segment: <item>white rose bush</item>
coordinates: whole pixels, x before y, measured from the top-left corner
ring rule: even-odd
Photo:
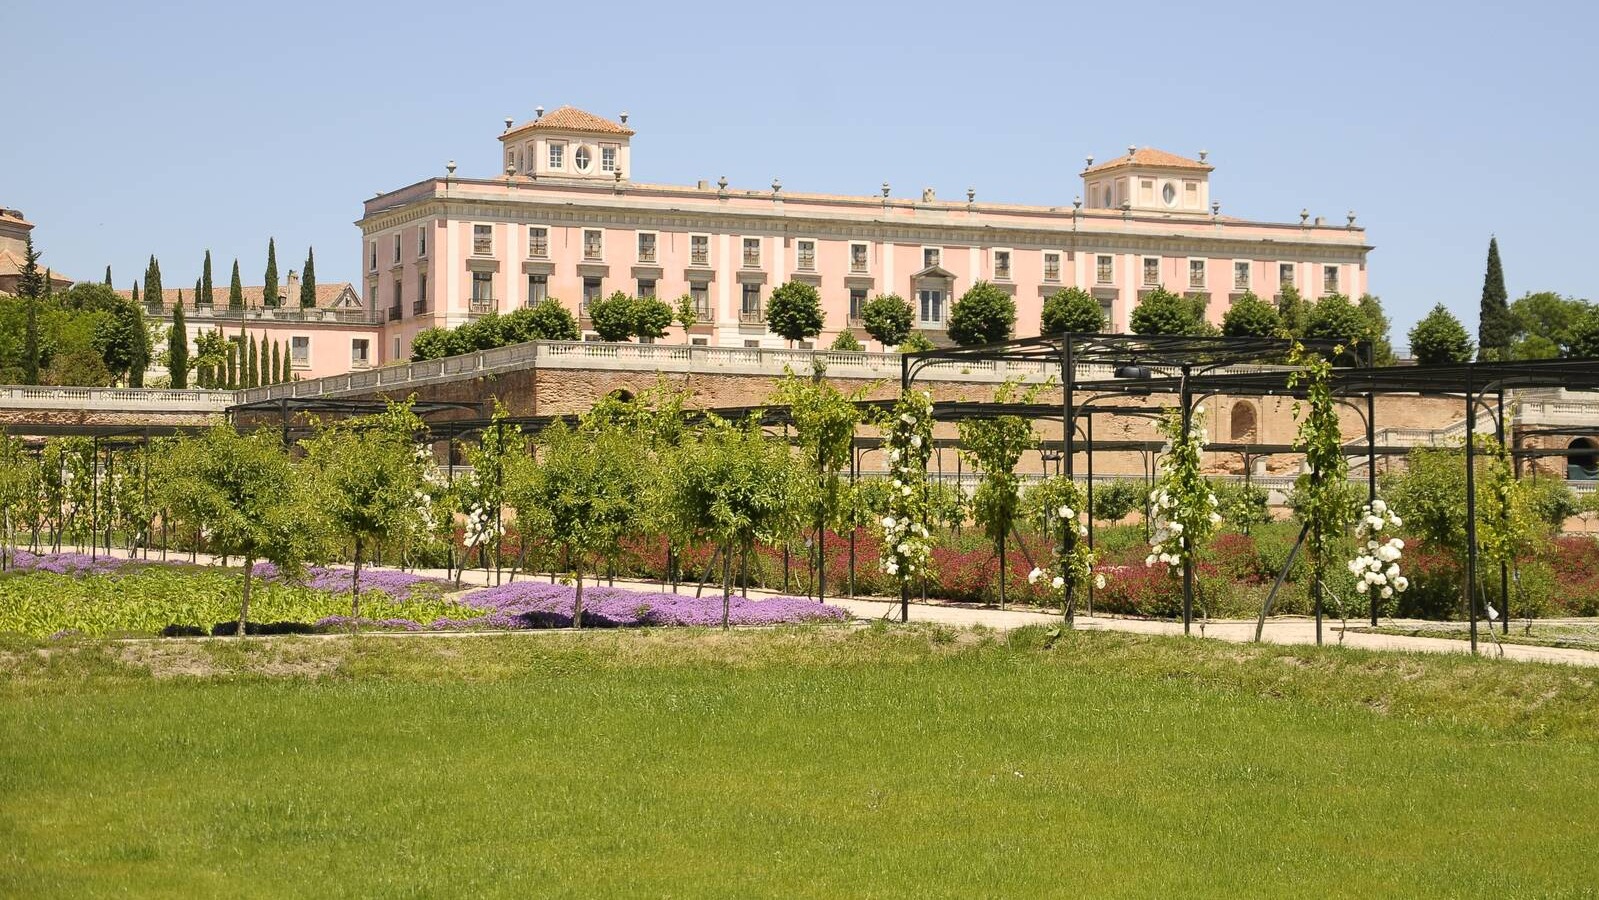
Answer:
[[[1380,498],[1363,506],[1356,530],[1357,553],[1346,565],[1355,580],[1355,590],[1369,598],[1374,607],[1380,609],[1391,604],[1392,599],[1407,590],[1410,584],[1399,566],[1405,541],[1391,533],[1403,525],[1402,519]]]
[[[915,577],[928,575],[933,543],[928,527],[926,479],[932,444],[932,400],[927,391],[909,391],[904,393],[888,415],[877,424],[886,432],[886,452],[890,479],[887,513],[876,523],[884,543],[878,563],[881,570],[905,589]]]
[[[1099,588],[1104,588],[1104,576],[1095,572],[1096,557],[1086,540],[1088,534],[1086,502],[1081,490],[1075,482],[1063,477],[1052,478],[1031,490],[1029,500],[1040,504],[1045,514],[1047,529],[1059,536],[1049,568],[1035,567],[1028,575],[1028,582],[1035,585],[1047,578],[1051,589],[1060,592],[1064,618],[1069,622],[1072,612],[1072,595],[1067,590],[1068,586],[1073,590],[1084,589],[1091,581]]]
[[[1221,521],[1219,502],[1200,469],[1200,454],[1205,443],[1204,408],[1201,404],[1192,414],[1187,436],[1183,436],[1181,411],[1171,410],[1160,424],[1159,429],[1167,439],[1160,465],[1160,474],[1152,493],[1151,525],[1153,529],[1150,552],[1145,561],[1146,567],[1165,563],[1174,575],[1180,575],[1191,567]]]

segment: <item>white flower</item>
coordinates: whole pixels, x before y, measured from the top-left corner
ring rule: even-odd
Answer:
[[[1402,527],[1403,523],[1402,519],[1396,515],[1392,515],[1389,520],[1393,527],[1397,528]]]
[[[892,516],[883,518],[882,523],[883,527],[887,529],[893,529],[896,525],[896,521]]]
[[[1387,579],[1392,579],[1398,576],[1400,572],[1399,566],[1396,564],[1390,564],[1384,572]]]
[[[1218,524],[1222,521],[1222,517],[1218,513],[1212,512],[1208,517],[1211,524]]]
[[[1379,499],[1372,502],[1369,507],[1374,512],[1380,514],[1386,512],[1387,508],[1385,501]]]
[[[912,435],[910,439],[910,445],[915,448],[920,448],[922,444],[922,439],[920,435]]]
[[[1101,573],[1095,573],[1094,584],[1097,590],[1105,588],[1106,584],[1105,576]]]
[[[1077,530],[1078,535],[1081,537],[1086,537],[1088,534],[1088,530],[1087,526],[1083,524],[1079,524]]]
[[[1197,415],[1202,415],[1205,413],[1205,409],[1202,404],[1195,407],[1194,414]]]
[[[1169,525],[1172,534],[1181,535],[1184,530],[1184,525],[1179,522],[1174,522]]]
[[[1058,508],[1058,514],[1061,519],[1071,519],[1074,515],[1074,511],[1069,506],[1063,505]]]
[[[916,418],[909,413],[905,413],[901,415],[901,421],[908,425],[912,425],[916,424]]]
[[[1036,584],[1039,579],[1045,574],[1043,569],[1036,567],[1031,570],[1031,571],[1027,577],[1030,584]]]
[[[1384,586],[1380,592],[1380,596],[1385,599],[1392,597],[1394,592],[1392,588]]]
[[[1396,591],[1403,592],[1408,588],[1409,583],[1407,577],[1400,575],[1393,578],[1393,586]]]
[[[903,556],[909,554],[909,544],[902,542],[895,547],[896,552]]]
[[[906,485],[901,488],[902,495],[908,497],[912,495],[912,488],[908,485]]]
[[[1398,550],[1402,550],[1405,546],[1403,541],[1397,537],[1389,540],[1389,545]]]
[[[1056,589],[1059,589],[1063,587],[1065,582],[1062,576],[1055,576],[1051,582],[1051,586]]]
[[[1213,507],[1218,506],[1219,502],[1215,494],[1209,494],[1207,498],[1208,504]]]
[[[1157,560],[1157,556],[1153,554],[1146,556],[1145,563],[1146,567],[1149,566],[1153,566]]]
[[[1354,587],[1355,590],[1360,593],[1366,593],[1368,589],[1367,582],[1363,581],[1357,581]]]

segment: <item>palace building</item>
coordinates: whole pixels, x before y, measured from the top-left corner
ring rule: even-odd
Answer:
[[[499,136],[504,169],[490,178],[467,178],[448,171],[364,202],[359,287],[370,328],[321,330],[302,322],[309,343],[358,341],[351,364],[379,365],[408,358],[411,338],[425,327],[454,327],[492,311],[504,313],[552,296],[568,306],[587,329],[586,304],[617,291],[666,299],[692,296],[700,321],[685,338],[691,343],[735,347],[784,347],[765,327],[765,303],[776,286],[793,279],[817,286],[824,304],[823,347],[846,328],[866,342],[858,310],[872,295],[894,293],[912,301],[917,327],[938,343],[953,301],[980,279],[991,282],[1016,297],[1018,337],[1037,333],[1043,298],[1066,287],[1080,287],[1098,298],[1115,330],[1124,330],[1140,296],[1155,287],[1208,297],[1207,315],[1218,322],[1232,300],[1248,290],[1268,299],[1289,283],[1310,299],[1333,292],[1357,296],[1367,290],[1367,236],[1352,214],[1335,224],[1301,213],[1297,222],[1268,222],[1223,215],[1211,192],[1212,167],[1202,150],[1195,159],[1137,146],[1101,163],[1088,158],[1077,199],[1038,206],[981,202],[972,191],[950,200],[925,189],[914,197],[897,196],[886,182],[877,195],[855,196],[793,192],[777,181],[753,190],[719,181],[677,186],[636,181],[626,113],[615,121],[564,106],[519,124],[508,118]],[[343,360],[345,347],[307,351],[319,362],[307,375],[325,375],[321,360]]]

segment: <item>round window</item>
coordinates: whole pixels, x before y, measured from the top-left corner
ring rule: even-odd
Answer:
[[[578,148],[574,157],[576,165],[579,171],[588,171],[592,161],[590,149],[587,146]]]
[[[1177,193],[1174,185],[1168,182],[1162,187],[1162,198],[1166,205],[1171,206],[1175,204]]]

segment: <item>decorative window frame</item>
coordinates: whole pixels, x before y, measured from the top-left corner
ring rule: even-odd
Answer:
[[[917,271],[924,271],[930,268],[943,268],[942,263],[944,246],[940,245],[921,245],[921,264]],[[937,257],[931,264],[927,260],[929,251],[933,251]]]
[[[688,238],[689,247],[688,260],[688,268],[708,268],[712,266],[713,250],[714,243],[710,233],[689,233]],[[703,261],[695,260],[694,255],[694,242],[696,238],[704,238],[706,251]]]
[[[849,255],[847,260],[848,274],[862,276],[871,274],[871,242],[861,241],[849,241],[848,248]],[[860,247],[865,249],[863,266],[859,269],[855,269],[854,258],[855,247]]]
[[[1016,255],[1013,249],[1006,247],[996,247],[990,249],[989,258],[991,273],[994,281],[1012,282],[1016,281]],[[999,270],[999,258],[1001,253],[1006,254],[1008,271],[1002,276]]]
[[[1064,255],[1060,250],[1043,250],[1040,257],[1041,263],[1041,280],[1048,284],[1063,283]],[[1055,268],[1054,277],[1050,277],[1049,270],[1049,260],[1051,256],[1055,256]]]
[[[1158,287],[1162,284],[1161,269],[1162,257],[1156,256],[1142,256],[1140,260],[1139,279],[1139,288],[1151,288]],[[1155,264],[1155,278],[1152,282],[1148,277],[1148,266],[1151,261]]]
[[[635,234],[634,246],[636,263],[640,265],[659,266],[661,257],[661,243],[659,231],[650,230],[637,230]],[[647,260],[642,257],[642,240],[647,235],[654,238],[654,258]]]
[[[759,236],[751,235],[740,235],[738,239],[738,264],[737,268],[745,270],[758,270],[763,268],[766,257],[764,243],[764,239]],[[748,241],[754,241],[756,245],[756,262],[752,265],[747,262],[747,245]]]
[[[1233,259],[1230,283],[1230,291],[1234,293],[1243,293],[1252,291],[1254,286],[1253,271],[1254,261],[1246,259]],[[1244,268],[1244,282],[1241,287],[1238,282],[1238,268],[1241,264]]]
[[[551,228],[547,225],[540,223],[529,223],[526,227],[525,255],[527,259],[534,259],[545,260],[551,258],[550,250]],[[535,229],[544,229],[545,253],[541,256],[535,256],[532,252],[533,233]]]
[[[1188,257],[1186,277],[1184,283],[1186,291],[1204,291],[1209,290],[1208,272],[1209,266],[1209,259],[1202,257]],[[1202,280],[1198,283],[1194,283],[1194,265],[1197,261],[1201,266]]]
[[[794,261],[795,271],[809,273],[820,271],[818,265],[820,241],[814,238],[806,237],[800,237],[794,239]],[[804,243],[809,243],[811,247],[811,263],[808,267],[801,263],[800,246]]]
[[[483,259],[496,257],[494,223],[473,221],[469,223],[470,257]],[[480,254],[477,249],[477,230],[481,227],[487,227],[489,237],[489,252]]]
[[[586,263],[601,263],[605,262],[606,243],[605,238],[605,230],[601,228],[589,228],[585,227],[581,231],[580,259]],[[591,232],[599,235],[598,247],[599,251],[597,255],[590,255],[588,251],[589,242],[588,237]]]

